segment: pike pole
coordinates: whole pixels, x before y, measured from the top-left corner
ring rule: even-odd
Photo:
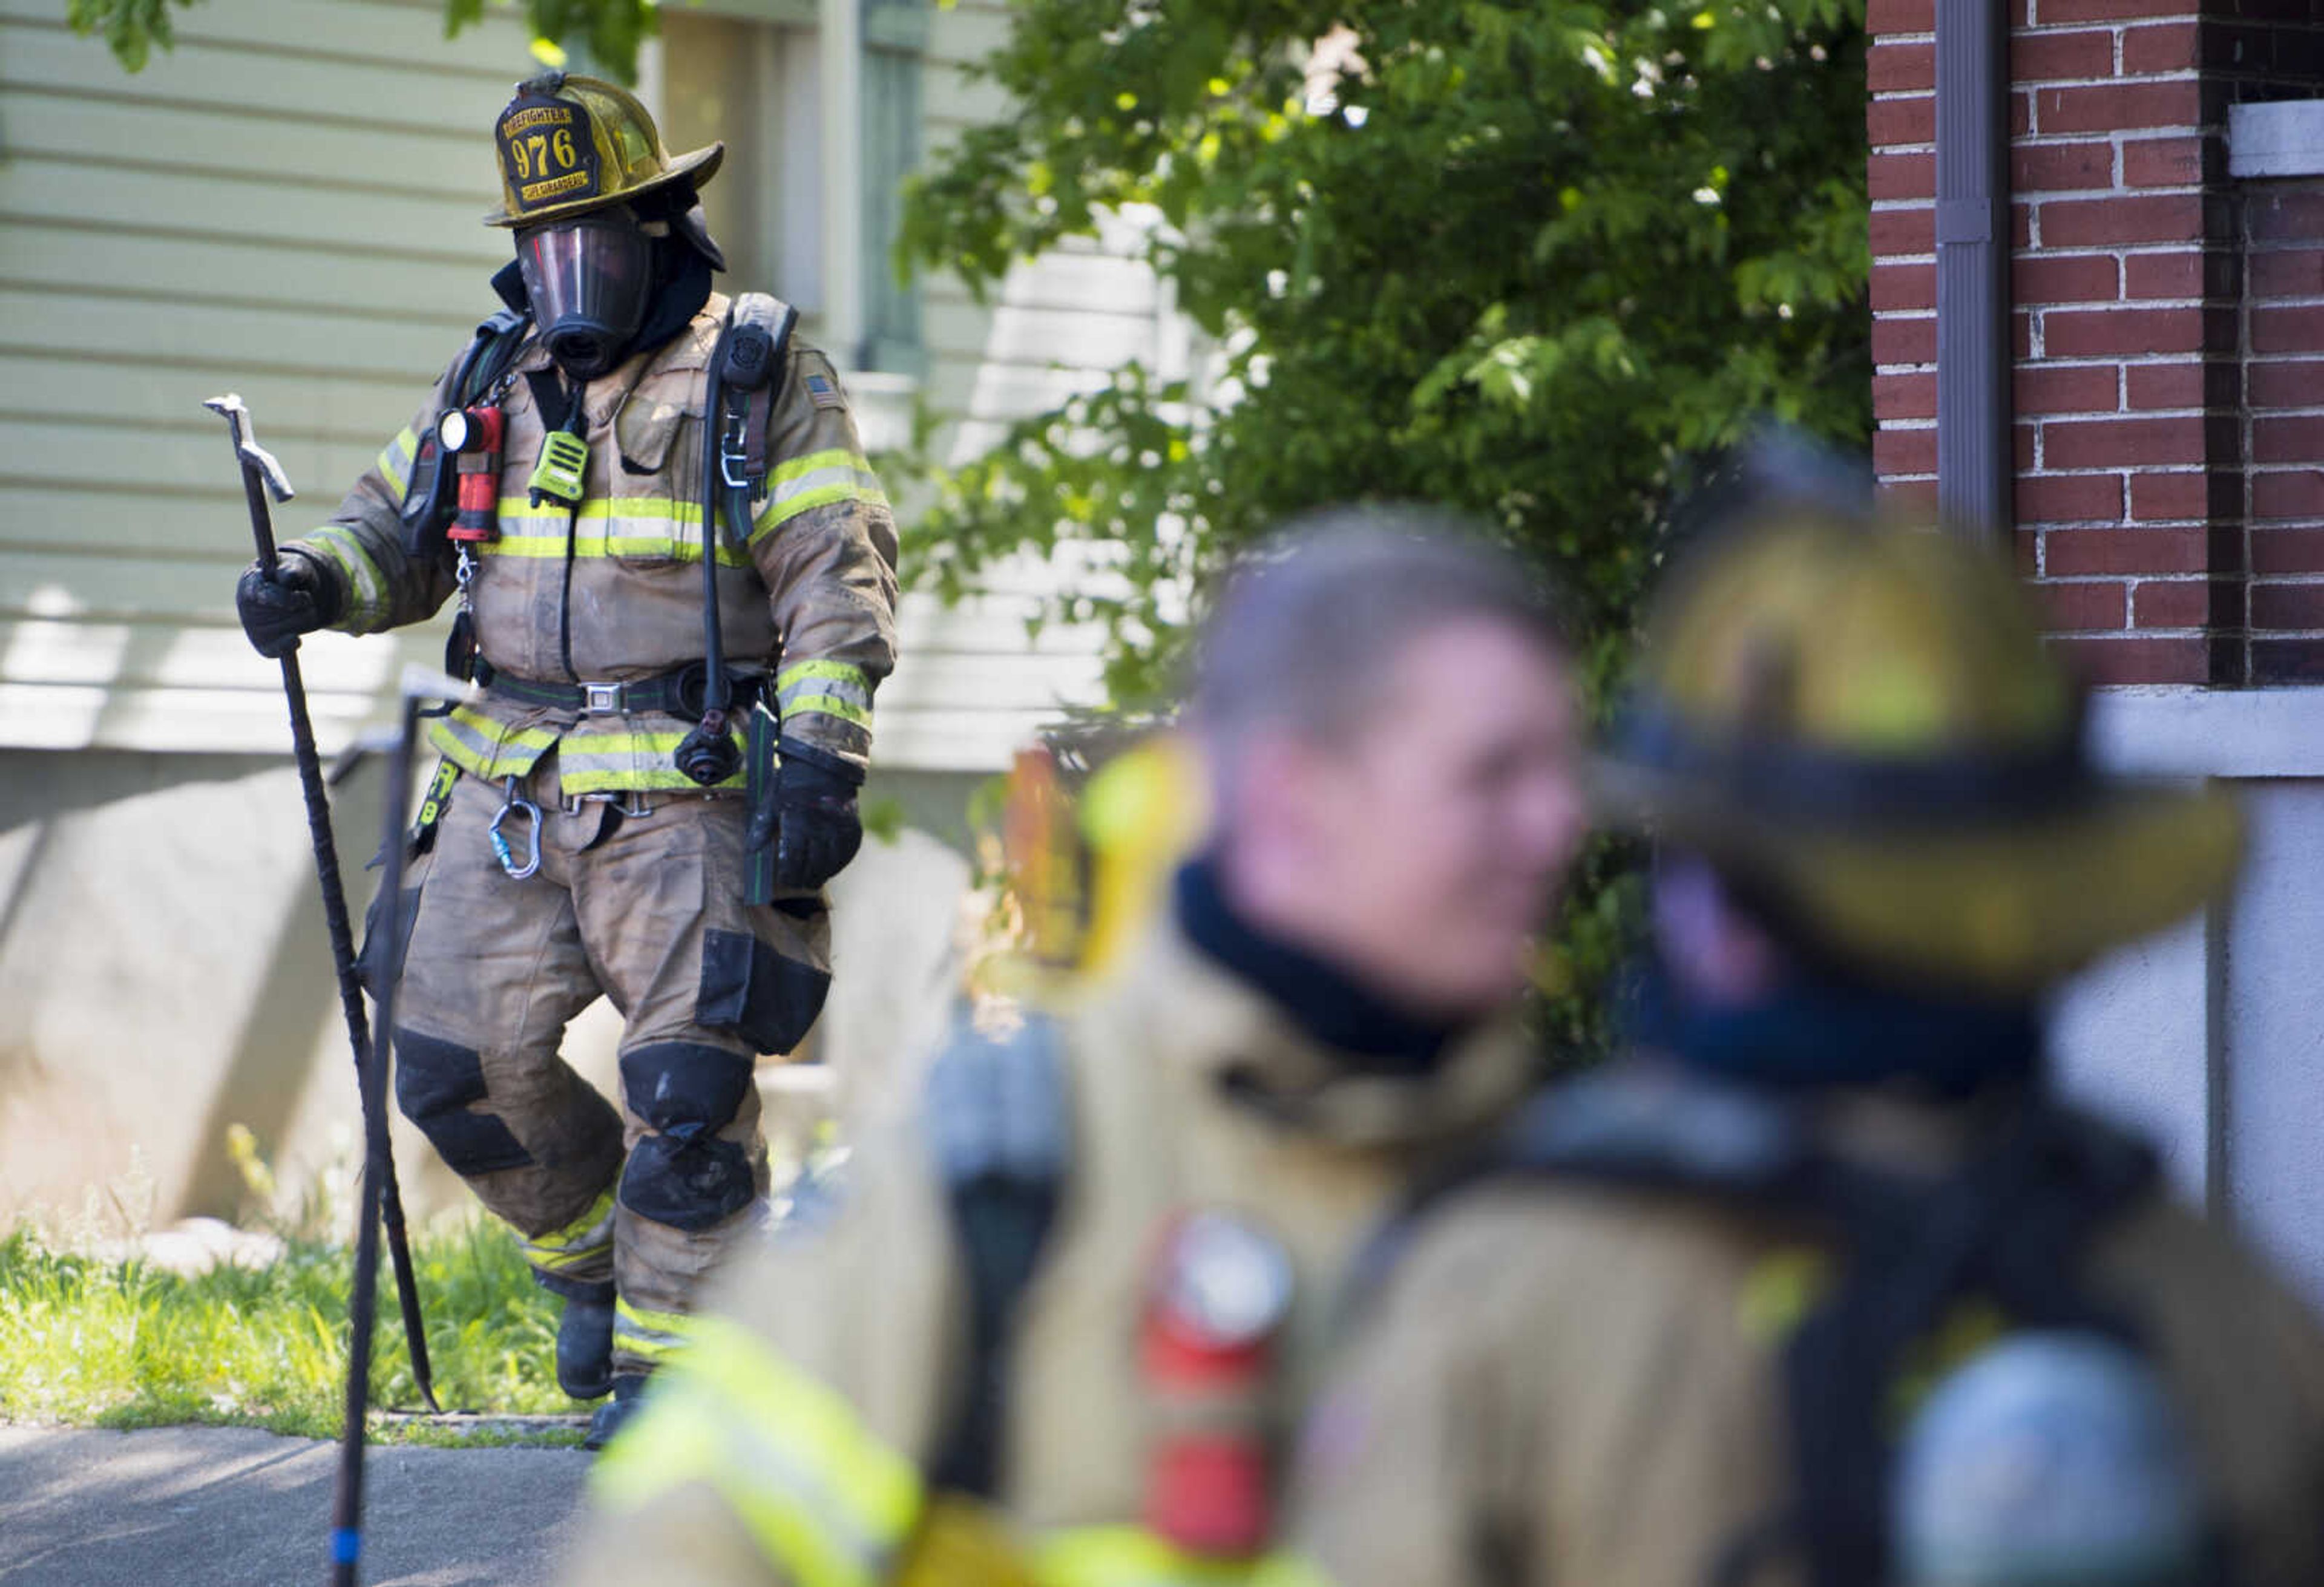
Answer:
[[[367,1098],[383,1065],[374,1065],[357,973],[354,941],[330,819],[329,808],[295,642],[279,659],[293,744],[337,981],[340,1005],[358,1077],[359,1091]],[[374,1237],[373,1224],[383,1218],[396,1277],[401,1311],[416,1385],[427,1410],[439,1415],[401,1197],[383,1122],[377,1141],[367,1144],[364,1179],[369,1187],[377,1156],[378,1195],[368,1197],[359,1242]],[[271,576],[278,562],[267,496],[284,503],[295,495],[280,462],[255,442],[248,410],[239,396],[231,393],[207,400],[204,406],[222,415],[229,427],[248,504],[259,566]],[[388,847],[391,862],[401,859],[393,832]],[[405,791],[390,786],[391,803],[401,800]],[[358,1318],[368,1344],[368,1318]]]
[[[332,1587],[355,1587],[361,1553],[363,1492],[370,1373],[383,1198],[394,1191],[385,1095],[394,1028],[395,979],[388,978],[376,997],[372,1050],[379,1059],[362,1071],[362,1098],[366,1145],[361,1195],[362,1206],[350,1299],[350,1331],[343,1431],[332,1520]],[[399,729],[388,766],[383,896],[387,902],[380,929],[400,934],[405,854],[402,838],[409,817],[410,791],[420,702],[428,699],[456,699],[466,692],[465,686],[418,666],[406,668],[400,697]]]

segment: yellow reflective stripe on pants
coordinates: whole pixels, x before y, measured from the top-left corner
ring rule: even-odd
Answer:
[[[497,783],[527,774],[558,741],[558,732],[546,729],[519,729],[497,721],[470,706],[461,705],[429,724],[429,744],[467,774]]]
[[[559,1229],[522,1240],[522,1249],[530,1264],[545,1272],[557,1273],[599,1262],[613,1248],[615,1193],[609,1187],[580,1217]]]
[[[658,1311],[634,1306],[625,1298],[616,1298],[613,1338],[616,1350],[623,1350],[658,1364],[667,1362],[674,1354],[690,1348],[697,1326],[696,1319],[686,1314]]]
[[[880,506],[887,506],[887,499],[863,454],[846,448],[833,448],[788,460],[774,468],[769,476],[770,493],[749,537],[753,546],[788,520],[810,509],[836,501],[859,500]]]
[[[792,1366],[763,1342],[730,1320],[709,1316],[693,1320],[689,1346],[675,1365],[658,1374],[643,1409],[602,1456],[589,1476],[595,1500],[613,1513],[639,1509],[666,1492],[698,1482],[720,1494],[748,1528],[779,1579],[798,1587],[873,1587],[886,1582],[923,1506],[922,1479],[912,1463],[870,1434],[845,1399]]]
[[[702,787],[676,768],[673,757],[687,735],[685,731],[647,732],[590,729],[586,723],[566,733],[559,746],[559,783],[567,794],[636,790],[681,790],[700,792]],[[742,788],[744,775],[739,771],[716,787]]]
[[[348,606],[338,620],[342,626],[362,628],[374,628],[384,622],[389,614],[390,594],[385,576],[352,532],[342,525],[327,524],[312,532],[304,541],[305,547],[323,554],[343,571],[348,588]]]
[[[406,426],[383,451],[375,461],[378,471],[395,496],[401,497],[407,491],[412,465],[419,445],[419,435],[411,428]]]
[[[1258,1582],[1271,1564],[1264,1559],[1214,1559],[1187,1554],[1140,1526],[1121,1525],[1063,1530],[1041,1539],[1033,1549],[1035,1574],[1046,1587],[1236,1587]],[[1297,1577],[1283,1578],[1282,1587],[1296,1587]]]

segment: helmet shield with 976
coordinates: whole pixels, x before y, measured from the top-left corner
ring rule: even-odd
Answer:
[[[521,83],[495,123],[494,142],[503,200],[502,209],[485,217],[487,225],[521,228],[595,211],[684,183],[697,188],[711,179],[723,161],[723,142],[673,156],[667,154],[651,118],[639,100],[613,84],[551,70]]]

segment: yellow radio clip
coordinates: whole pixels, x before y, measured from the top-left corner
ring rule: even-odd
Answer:
[[[579,505],[585,493],[585,472],[589,453],[588,444],[582,436],[560,428],[548,433],[539,459],[528,482],[530,505],[538,508],[545,500],[569,509]]]

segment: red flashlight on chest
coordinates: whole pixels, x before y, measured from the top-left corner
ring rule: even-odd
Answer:
[[[1272,1520],[1272,1428],[1276,1360],[1294,1286],[1289,1261],[1276,1240],[1234,1215],[1204,1209],[1178,1218],[1160,1243],[1139,1333],[1139,1372],[1156,1422],[1148,1453],[1145,1524],[1150,1531],[1189,1554],[1215,1558],[1248,1557],[1265,1546]]]
[[[498,539],[497,506],[502,464],[503,414],[497,405],[447,410],[438,422],[438,441],[444,453],[456,457],[456,516],[447,535],[451,541],[470,544],[486,543]]]

